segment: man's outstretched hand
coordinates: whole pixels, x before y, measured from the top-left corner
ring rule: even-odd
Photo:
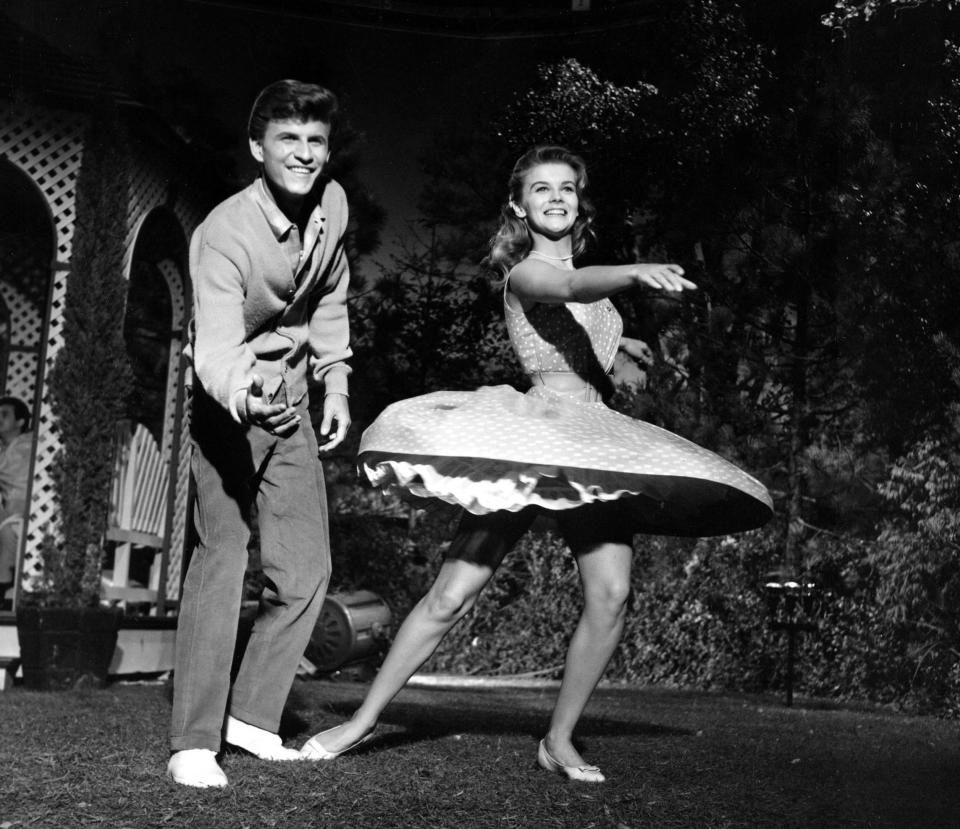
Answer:
[[[323,417],[320,428],[321,443],[319,449],[321,454],[327,453],[342,443],[349,429],[351,422],[347,395],[336,393],[327,394],[324,400],[324,406]],[[336,430],[332,428],[336,423]],[[325,440],[329,435],[329,439]]]
[[[245,399],[246,416],[245,421],[250,424],[260,428],[277,437],[287,437],[295,432],[299,425],[301,418],[296,411],[296,401],[294,405],[287,405],[280,403],[268,403],[263,396],[263,378],[258,375],[253,375],[250,386],[247,391]]]

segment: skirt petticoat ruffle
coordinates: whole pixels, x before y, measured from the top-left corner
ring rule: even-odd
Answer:
[[[363,434],[360,446],[360,466],[373,485],[416,498],[437,498],[477,514],[535,506],[553,510],[570,509],[598,502],[625,499],[636,518],[637,532],[694,536],[724,534],[754,528],[766,522],[773,512],[770,497],[762,483],[716,454],[657,426],[615,412],[601,402],[580,402],[535,385],[525,395],[508,386],[491,386],[468,392],[440,391],[393,403]]]

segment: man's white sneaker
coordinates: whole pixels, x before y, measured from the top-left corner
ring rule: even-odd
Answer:
[[[228,715],[224,737],[226,743],[241,748],[263,760],[285,761],[300,760],[301,756],[297,750],[284,747],[279,735],[249,724]]]
[[[206,749],[188,749],[175,752],[170,758],[167,769],[168,775],[178,784],[202,788],[211,787],[225,787],[228,782],[226,776],[216,761],[216,755],[214,751]]]

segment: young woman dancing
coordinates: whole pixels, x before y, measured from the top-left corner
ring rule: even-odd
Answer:
[[[509,338],[532,387],[524,394],[508,386],[485,387],[473,392],[437,392],[391,404],[363,435],[359,462],[372,483],[418,497],[438,498],[464,507],[461,524],[432,587],[405,619],[361,706],[348,721],[311,738],[300,752],[305,759],[332,759],[368,740],[384,708],[437,647],[443,637],[472,607],[504,557],[542,511],[551,511],[577,562],[583,593],[583,609],[569,644],[562,682],[548,730],[538,747],[539,765],[578,781],[603,782],[604,774],[580,755],[573,742],[573,731],[621,636],[629,590],[633,535],[642,533],[700,536],[741,531],[761,526],[773,513],[766,487],[722,458],[658,427],[614,412],[602,402],[618,348],[640,357],[644,344],[622,337],[622,320],[608,297],[641,286],[677,293],[697,288],[676,264],[650,264],[574,267],[588,240],[594,212],[585,195],[587,175],[583,160],[562,147],[542,146],[527,152],[514,167],[499,229],[492,241],[489,261],[504,273],[504,304]]]

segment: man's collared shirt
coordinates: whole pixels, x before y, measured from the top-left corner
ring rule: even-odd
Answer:
[[[323,231],[325,217],[319,203],[314,206],[307,221],[302,243],[298,225],[288,218],[281,210],[261,177],[251,195],[262,211],[270,227],[290,262],[294,281],[299,284],[310,262],[318,240]]]

